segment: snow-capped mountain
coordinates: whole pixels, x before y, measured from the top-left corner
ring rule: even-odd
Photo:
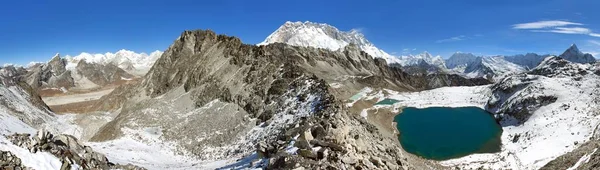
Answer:
[[[271,34],[262,42],[257,45],[265,45],[275,43],[285,43],[290,45],[307,47],[324,48],[334,51],[342,48],[351,43],[357,45],[362,50],[374,57],[384,58],[388,64],[393,63],[399,63],[399,60],[395,57],[379,49],[373,44],[367,40],[363,34],[356,30],[345,31],[341,31],[331,25],[320,23],[315,23],[307,21],[305,22],[292,22],[288,21]]]
[[[551,55],[545,54],[547,55],[540,55],[533,53],[528,53],[524,55],[520,54],[521,55],[504,56],[504,59],[507,61],[511,62],[527,69],[532,69],[538,66],[543,60]]]
[[[518,73],[536,68],[545,59],[552,55],[540,55],[533,53],[528,53],[524,55],[500,56],[486,56],[476,57],[475,55],[468,53],[457,53],[446,60],[446,66],[450,69],[452,69],[457,72],[462,73],[468,77],[476,77],[499,78],[503,75],[514,73]],[[579,63],[591,63],[595,62],[595,58],[590,54],[585,54],[580,51],[574,43],[564,53],[560,55],[560,57],[572,62]],[[461,70],[461,66],[466,66],[464,70]]]
[[[467,53],[457,52],[451,56],[447,59],[445,61],[446,67],[449,69],[454,69],[458,67],[461,68],[465,68],[470,64],[476,61],[477,57],[471,53]]]
[[[428,52],[426,51],[422,53],[417,55],[415,55],[401,56],[399,62],[397,63],[403,66],[414,66],[426,64],[430,65],[435,66],[442,69],[446,69],[446,65],[444,61],[440,55],[434,57]]]
[[[564,53],[559,56],[560,57],[572,62],[579,63],[592,63],[596,61],[596,59],[590,54],[581,52],[575,44],[572,44],[570,48],[565,51]]]
[[[491,57],[477,57],[475,61],[468,65],[465,69],[463,73],[468,77],[482,77],[490,79],[496,78],[500,76],[512,73],[519,73],[527,70],[521,66],[505,60],[503,56],[493,56]]]
[[[98,54],[82,53],[79,55],[73,57],[71,56],[66,56],[68,63],[68,67],[74,67],[80,62],[78,61],[84,60],[89,63],[104,64],[111,64],[115,65],[131,74],[142,76],[149,70],[157,59],[161,56],[163,52],[159,51],[155,51],[149,54],[143,53],[138,53],[131,51],[122,49],[115,53],[108,52],[104,54]]]

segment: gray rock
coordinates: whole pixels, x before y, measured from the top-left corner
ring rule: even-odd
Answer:
[[[306,158],[313,159],[317,159],[317,154],[316,154],[311,150],[304,149],[300,149],[297,151],[298,155],[299,155]]]
[[[347,164],[353,165],[357,163],[357,162],[356,158],[355,158],[351,156],[346,156],[342,158],[342,162],[346,163]]]

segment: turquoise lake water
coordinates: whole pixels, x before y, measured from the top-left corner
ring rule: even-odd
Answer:
[[[394,118],[400,133],[399,138],[402,147],[408,152],[422,157],[427,159],[438,160],[444,160],[466,156],[475,153],[491,153],[500,151],[502,129],[496,122],[494,118],[485,110],[475,107],[463,107],[459,108],[439,107],[432,107],[423,109],[411,108],[406,108]]]
[[[385,99],[381,101],[376,103],[375,105],[393,105],[395,103],[399,102],[398,100],[392,99]]]

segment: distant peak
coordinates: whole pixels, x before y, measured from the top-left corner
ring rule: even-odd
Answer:
[[[425,52],[421,53],[423,56],[428,57],[432,57],[431,53],[427,52],[429,51],[423,51]]]
[[[52,58],[52,59],[56,58],[60,58],[60,54],[58,53],[56,53]]]
[[[58,54],[57,52],[51,59],[49,62],[57,61],[61,59],[60,56],[59,52]]]
[[[392,56],[377,48],[370,42],[366,38],[361,32],[360,29],[354,29],[346,31],[341,31],[337,28],[329,24],[306,21],[303,22],[299,21],[287,21],[272,33],[262,42],[256,45],[265,45],[275,43],[284,43],[289,45],[307,47],[311,47],[328,49],[333,51],[344,48],[352,43],[357,46],[360,50],[364,51],[374,57],[378,57],[386,59]]]
[[[580,53],[580,51],[577,46],[576,44],[572,44],[566,51],[567,52],[571,51],[570,52]]]

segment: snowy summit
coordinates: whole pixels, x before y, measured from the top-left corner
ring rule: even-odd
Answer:
[[[342,48],[350,44],[354,44],[373,57],[377,57],[385,59],[389,65],[389,63],[398,63],[399,61],[397,58],[379,49],[373,44],[366,39],[364,35],[357,30],[343,31],[338,30],[337,28],[327,24],[310,22],[309,21],[301,22],[293,22],[287,21],[284,25],[280,26],[276,31],[271,34],[262,42],[257,45],[265,45],[273,43],[283,43],[296,46],[322,48],[328,49],[334,51]]]

